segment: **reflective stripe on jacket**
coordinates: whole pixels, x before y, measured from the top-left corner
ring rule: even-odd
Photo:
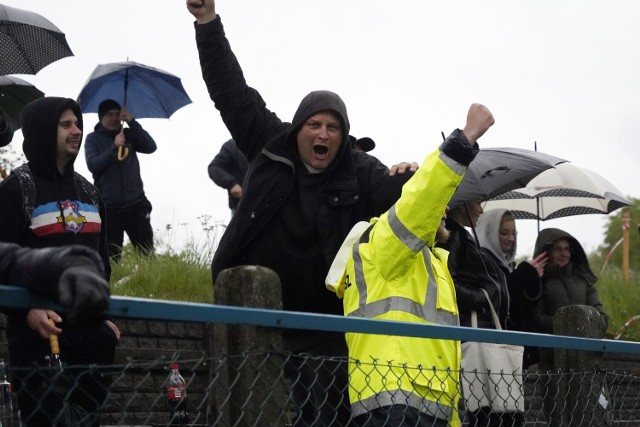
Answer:
[[[437,150],[429,155],[413,177],[405,184],[401,197],[392,208],[378,219],[373,219],[370,226],[353,245],[351,250],[338,253],[348,253],[348,258],[335,260],[326,286],[343,299],[345,316],[352,316],[427,324],[458,325],[458,312],[454,285],[447,267],[448,251],[435,247],[435,238],[448,202],[462,179],[466,167]],[[457,410],[460,355],[460,341],[354,333],[346,333],[349,350],[349,392],[354,416],[391,404],[405,404],[440,418],[450,420],[453,426],[458,423]],[[341,275],[335,275],[340,269],[343,264]]]

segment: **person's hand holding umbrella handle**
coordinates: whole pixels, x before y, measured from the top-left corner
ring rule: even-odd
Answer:
[[[27,323],[31,329],[38,333],[43,338],[47,338],[52,334],[58,334],[63,331],[50,322],[51,319],[55,322],[60,322],[63,320],[54,310],[33,308],[28,311],[27,318]]]
[[[51,366],[61,366],[60,351],[58,337],[57,335],[52,333],[49,336],[50,347],[51,353],[49,357],[49,362]],[[48,320],[51,326],[55,326],[54,320],[50,318]]]
[[[129,148],[124,145],[125,143],[124,130],[124,126],[122,126],[120,132],[116,138],[116,145],[118,145],[118,160],[121,161],[125,160],[129,154]],[[133,117],[127,109],[123,106],[121,110],[121,114],[120,119],[125,122],[130,123],[133,119]]]

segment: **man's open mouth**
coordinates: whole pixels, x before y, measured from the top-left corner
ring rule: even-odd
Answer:
[[[327,146],[319,145],[315,145],[313,148],[315,154],[321,156],[323,156],[327,154],[328,152],[329,151]]]

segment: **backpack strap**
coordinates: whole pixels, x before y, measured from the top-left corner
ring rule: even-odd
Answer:
[[[74,182],[76,186],[76,190],[80,189],[83,193],[89,197],[91,201],[96,207],[100,207],[100,196],[96,187],[80,174],[74,171]]]
[[[35,184],[32,173],[27,163],[20,166],[12,170],[11,174],[16,176],[20,185],[22,196],[22,206],[25,217],[26,223],[30,224],[32,215],[35,205],[36,193]]]

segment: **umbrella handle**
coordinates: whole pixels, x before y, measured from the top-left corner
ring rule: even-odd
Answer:
[[[119,161],[123,161],[124,160],[128,157],[129,153],[129,148],[125,146],[119,146],[118,149],[118,153],[117,157]]]
[[[0,165],[0,175],[3,179],[7,177],[8,175],[5,169]]]
[[[50,345],[51,353],[55,355],[55,354],[59,355],[60,353],[59,345],[58,336],[54,334],[50,334],[49,337],[49,341]],[[52,319],[48,319],[49,323],[53,326],[55,326],[55,324],[53,320]]]
[[[129,148],[125,146],[119,146],[118,149],[117,157],[119,161],[123,161],[124,160],[128,157],[129,153]],[[124,130],[124,126],[122,126],[119,135],[123,135]]]

